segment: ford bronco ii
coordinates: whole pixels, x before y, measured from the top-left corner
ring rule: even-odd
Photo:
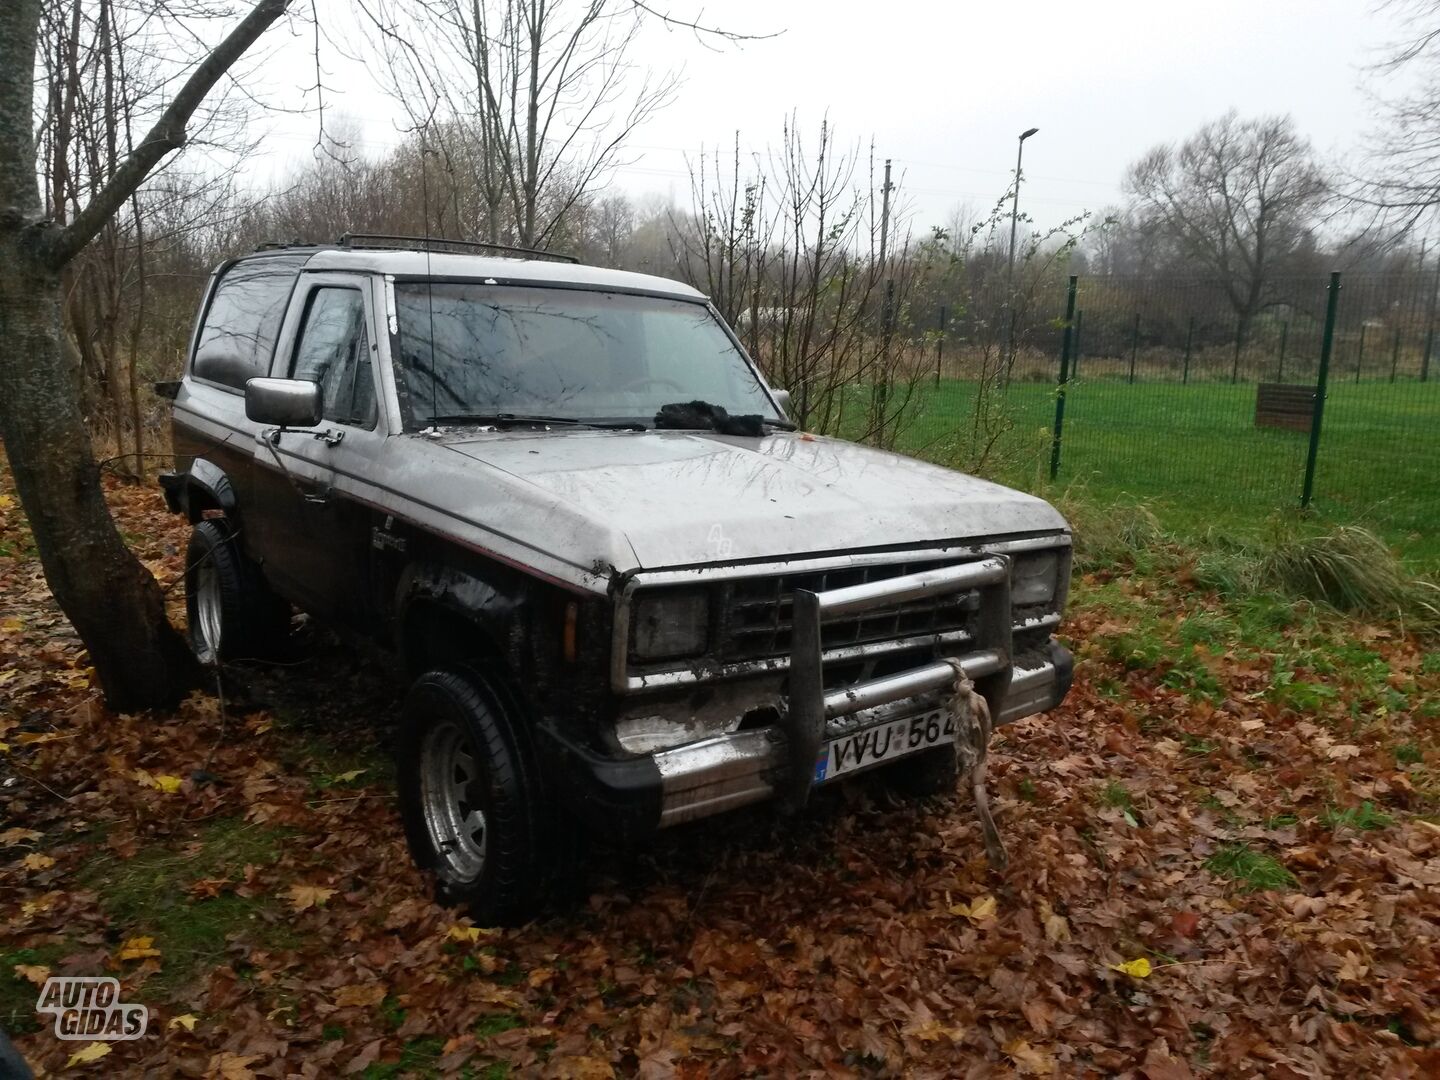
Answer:
[[[541,887],[562,829],[628,838],[765,799],[798,808],[815,786],[877,767],[910,792],[938,792],[957,783],[956,733],[947,701],[960,667],[1000,724],[1056,706],[1071,684],[1071,655],[1052,638],[1068,591],[1071,541],[1065,520],[1043,500],[893,453],[797,431],[786,419],[787,394],[770,387],[729,327],[701,293],[675,281],[537,257],[456,253],[454,243],[351,236],[332,246],[272,246],[218,267],[203,299],[182,381],[171,387],[177,471],[162,478],[170,508],[193,522],[187,573],[189,635],[205,662],[267,654],[288,632],[292,605],[392,647],[412,681],[400,718],[399,795],[409,846],[446,901],[467,903],[487,921],[523,915]]]

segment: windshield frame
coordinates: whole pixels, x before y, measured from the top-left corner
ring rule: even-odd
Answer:
[[[403,285],[466,285],[501,288],[541,289],[593,294],[629,296],[692,304],[704,308],[737,353],[748,372],[762,390],[772,413],[762,414],[762,423],[786,430],[796,429],[776,399],[773,389],[732,328],[707,296],[687,294],[619,285],[600,287],[594,285],[513,277],[453,275],[386,274],[384,278],[387,342],[391,357],[391,377],[400,407],[403,431],[410,433],[426,430],[432,426],[449,427],[486,426],[486,421],[476,421],[473,426],[460,422],[432,425],[417,422],[409,402],[409,393],[400,367],[401,343],[396,288]],[[654,428],[654,417],[616,416],[582,419],[573,430],[586,430],[586,424],[637,423],[648,429]],[[572,430],[571,424],[564,424],[554,430]]]

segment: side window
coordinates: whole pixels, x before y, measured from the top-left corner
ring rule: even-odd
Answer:
[[[323,393],[323,416],[332,422],[369,428],[376,420],[376,404],[362,293],[356,289],[345,287],[321,287],[311,293],[291,369],[291,378],[321,383]]]
[[[197,343],[192,373],[198,377],[242,390],[247,379],[268,375],[281,323],[300,268],[306,257],[279,256],[245,260],[231,267],[215,286]]]

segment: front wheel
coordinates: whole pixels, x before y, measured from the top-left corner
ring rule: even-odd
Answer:
[[[540,884],[547,871],[542,851],[547,845],[546,817],[540,790],[515,707],[480,672],[464,671],[432,671],[418,678],[404,702],[399,760],[399,796],[408,844],[418,867],[433,872],[440,902],[466,905],[481,925],[506,924],[530,913],[538,897]]]

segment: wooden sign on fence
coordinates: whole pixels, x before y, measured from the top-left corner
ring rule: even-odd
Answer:
[[[1314,386],[1278,383],[1259,383],[1257,389],[1254,423],[1256,427],[1283,428],[1307,433],[1311,430],[1316,390]]]

